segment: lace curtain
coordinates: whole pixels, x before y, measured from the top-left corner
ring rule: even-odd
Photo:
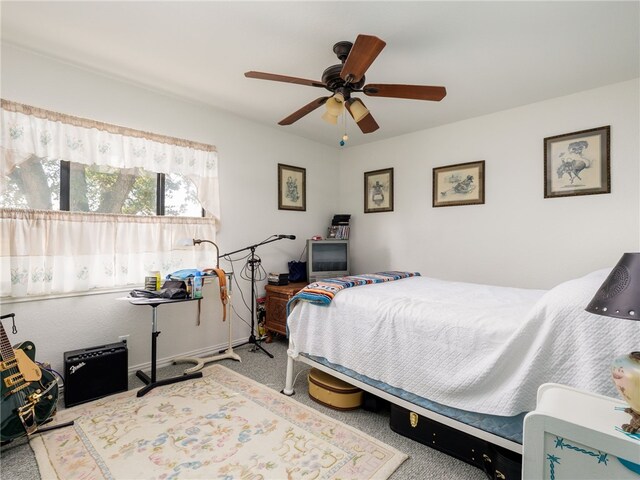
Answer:
[[[0,209],[0,230],[1,274],[0,295],[16,297],[86,291],[97,288],[105,288],[128,285],[142,285],[145,277],[151,271],[160,271],[163,277],[178,269],[216,267],[215,248],[206,248],[206,244],[195,247],[180,247],[180,240],[186,238],[215,239],[215,225],[207,218],[153,217],[50,211]]]
[[[203,247],[179,247],[179,240],[185,238],[202,238],[214,241],[219,220],[218,160],[215,147],[83,119],[2,100],[0,112],[0,177],[3,181],[16,166],[34,156],[44,159],[63,160],[90,165],[103,165],[119,168],[139,167],[155,173],[179,173],[192,180],[196,186],[198,197],[207,214],[206,218],[116,215],[74,212],[0,209],[0,296],[16,297],[85,291],[92,289],[136,284],[141,286],[148,271],[159,270],[163,275],[184,268],[215,266],[215,253]]]
[[[13,102],[2,99],[0,107],[1,122],[0,141],[0,178],[4,180],[14,167],[34,156],[50,160],[62,160],[89,165],[108,166],[121,169],[139,167],[153,173],[177,173],[189,178],[196,186],[198,198],[206,213],[218,223],[220,218],[218,168],[218,157],[214,146],[169,137],[76,117]]]

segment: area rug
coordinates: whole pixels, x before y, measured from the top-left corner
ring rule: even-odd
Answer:
[[[395,449],[357,430],[220,365],[213,365],[203,370],[203,377],[156,388],[139,399],[134,390],[57,412],[55,424],[75,420],[74,425],[35,436],[31,443],[43,479],[158,479],[199,478],[228,480],[241,479],[387,479],[407,457]]]

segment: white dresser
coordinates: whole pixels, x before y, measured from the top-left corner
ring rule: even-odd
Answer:
[[[622,401],[581,391],[576,389],[556,384],[546,384],[539,387],[536,410],[527,414],[524,421],[523,450],[523,480],[588,480],[592,479],[607,480],[627,479],[640,480],[640,435],[624,433],[619,426],[629,421],[630,416],[622,411],[626,406]]]

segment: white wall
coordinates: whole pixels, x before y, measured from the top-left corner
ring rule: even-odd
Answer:
[[[389,268],[420,271],[424,275],[460,281],[537,288],[550,288],[558,283],[594,270],[615,265],[622,253],[639,250],[639,182],[640,82],[635,80],[596,89],[345,150],[341,154],[340,171],[341,211],[352,213],[351,242],[355,273],[377,271]],[[597,127],[611,125],[611,194],[544,199],[543,178],[543,138]],[[486,160],[486,203],[482,205],[432,208],[432,171],[434,167],[478,160]],[[363,172],[394,167],[395,187],[395,212],[363,214]]]
[[[338,186],[335,178],[337,167],[337,150],[291,135],[276,125],[272,128],[260,126],[229,113],[187,102],[10,46],[2,45],[1,94],[3,98],[73,115],[158,133],[216,145],[220,156],[221,227],[217,241],[222,254],[260,242],[271,234],[294,234],[298,240],[283,240],[259,247],[256,252],[261,258],[266,271],[287,272],[287,261],[299,258],[304,247],[304,239],[323,232],[338,206]],[[19,334],[9,336],[12,344],[29,338],[38,347],[38,359],[50,361],[56,370],[61,368],[63,352],[117,341],[119,335],[130,334],[129,365],[136,366],[150,361],[151,308],[135,307],[116,299],[125,293],[99,295],[2,304],[2,313],[15,312]],[[226,325],[222,325],[218,297],[213,286],[206,286],[201,327],[196,326],[196,309],[194,304],[159,307],[159,359],[168,359],[185,352],[216,351],[226,341]],[[307,212],[281,211],[277,208],[277,163],[282,163],[307,168]],[[234,339],[245,340],[249,334],[249,327],[234,316]],[[234,285],[233,303],[248,323],[250,317]],[[249,302],[248,281],[238,279]],[[239,351],[241,355],[251,354],[246,348]],[[229,272],[229,263],[223,262],[221,266]]]
[[[639,177],[639,84],[638,80],[610,86],[341,151],[289,135],[283,129],[259,126],[229,113],[194,104],[5,45],[2,49],[1,97],[51,110],[217,145],[220,156],[222,226],[217,240],[223,253],[242,248],[275,233],[295,234],[298,241],[283,240],[257,249],[267,271],[286,271],[286,261],[300,257],[306,237],[323,233],[333,213],[352,213],[352,251],[355,273],[393,268],[420,271],[425,275],[455,280],[547,289],[561,281],[614,264],[624,251],[638,251],[640,234]],[[16,312],[19,334],[9,336],[12,343],[29,338],[38,345],[38,360],[48,360],[61,369],[62,352],[115,341],[119,335],[130,334],[130,367],[149,363],[151,310],[115,300],[121,293],[3,304],[1,313]],[[570,198],[543,199],[543,137],[611,124],[612,194]],[[214,352],[225,343],[226,326],[222,326],[215,288],[207,285],[201,327],[195,327],[195,306],[166,306],[159,309],[159,359],[165,361],[183,353]],[[486,160],[486,205],[431,208],[431,179],[433,167],[477,160]],[[363,214],[363,172],[394,166],[395,180],[395,212]],[[277,162],[307,168],[307,212],[277,211]],[[249,328],[235,317],[234,339],[247,338]],[[233,304],[249,320],[236,288]],[[248,282],[240,280],[246,293]]]

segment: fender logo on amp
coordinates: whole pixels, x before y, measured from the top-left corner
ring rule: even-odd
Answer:
[[[82,362],[76,365],[70,366],[70,374],[73,374],[82,367],[86,365],[84,362]]]

